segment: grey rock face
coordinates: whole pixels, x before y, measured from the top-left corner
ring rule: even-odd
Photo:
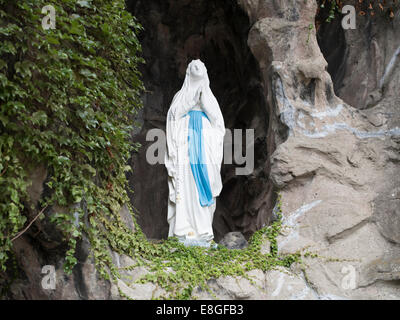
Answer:
[[[378,20],[370,25],[376,31],[372,42],[363,43],[364,33],[371,32],[362,21],[357,29],[345,31],[340,41],[344,41],[343,57],[338,60],[333,57],[333,47],[324,49],[325,56],[339,68],[347,66],[334,76],[334,84],[327,70],[327,64],[319,49],[314,30],[306,31],[315,9],[315,3],[294,1],[299,9],[299,20],[289,20],[290,5],[277,5],[278,9],[267,14],[253,15],[255,22],[249,34],[249,44],[263,71],[265,84],[268,92],[272,131],[277,147],[271,158],[271,169],[270,178],[281,191],[282,198],[283,222],[286,232],[278,237],[278,250],[282,253],[289,253],[307,249],[327,258],[310,260],[301,272],[308,287],[312,288],[315,299],[336,298],[391,299],[400,297],[400,292],[397,283],[397,270],[384,258],[389,254],[396,262],[399,255],[398,240],[399,205],[396,197],[399,184],[398,140],[400,133],[399,127],[400,111],[392,109],[398,104],[394,88],[399,84],[398,71],[390,64],[400,42],[391,32],[384,31],[391,25]],[[241,2],[248,8],[252,7],[250,0]],[[378,267],[387,270],[379,277]],[[390,48],[389,53],[384,53],[383,47]],[[379,87],[387,88],[377,94]],[[287,281],[282,279],[283,287],[287,285]],[[326,35],[332,34],[327,26]],[[375,51],[367,49],[370,44]],[[369,92],[371,100],[367,101]],[[340,98],[335,95],[335,89]]]

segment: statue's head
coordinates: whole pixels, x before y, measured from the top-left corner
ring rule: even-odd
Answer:
[[[186,104],[191,104],[198,103],[204,95],[208,88],[209,90],[209,80],[206,65],[199,59],[195,59],[190,62],[187,67],[186,72],[186,76],[181,90],[182,98],[183,96]]]
[[[199,104],[204,106],[206,104],[219,109],[218,103],[214,96],[210,87],[210,82],[207,69],[204,63],[199,59],[192,60],[187,66],[185,78],[181,89],[175,94],[169,110],[173,110],[171,114],[173,115],[177,110],[191,106],[195,106]]]
[[[204,63],[199,59],[195,59],[197,60],[192,60],[190,64],[190,73],[193,78],[198,79],[203,78],[205,74],[206,71]]]

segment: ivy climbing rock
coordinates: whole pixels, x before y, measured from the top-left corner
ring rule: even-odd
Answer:
[[[55,14],[56,28],[42,28],[43,8],[50,4],[46,1],[26,0],[14,2],[0,0],[0,7],[0,211],[0,295],[14,299],[107,299],[110,295],[110,280],[115,272],[108,251],[110,247],[127,247],[126,234],[133,231],[134,225],[126,188],[127,159],[137,146],[130,141],[133,117],[141,106],[140,93],[144,88],[139,76],[138,65],[144,61],[139,55],[141,49],[137,36],[141,26],[125,9],[123,0],[104,1],[100,0],[86,1],[65,0],[52,5]],[[47,274],[54,282],[51,290],[42,285],[42,269],[47,265],[53,274]],[[119,232],[117,236],[111,236],[112,231]]]

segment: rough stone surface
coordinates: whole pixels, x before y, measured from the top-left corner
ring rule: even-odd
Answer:
[[[133,218],[127,206],[128,205],[123,205],[121,209],[119,214],[120,214],[122,220],[125,224],[130,230],[135,231],[135,226],[133,220]]]
[[[111,283],[110,294],[110,299],[115,300],[123,299],[146,300],[157,298],[165,294],[165,290],[155,284],[151,283],[140,284],[135,282],[150,272],[145,267],[141,266],[133,267],[137,264],[133,259],[125,255],[120,255],[116,252],[112,252],[113,263],[116,265],[121,276],[115,283]],[[122,297],[119,293],[122,292]]]
[[[267,297],[268,300],[313,300],[318,298],[313,289],[308,286],[303,277],[290,272],[284,269],[278,269],[267,272],[266,277],[266,284],[267,282],[266,290],[268,294]]]
[[[259,270],[254,270],[248,273],[248,275],[255,283],[251,283],[248,279],[241,277],[236,278],[229,276],[225,276],[214,280],[210,280],[208,284],[213,293],[211,294],[207,291],[197,287],[192,294],[198,299],[207,300],[215,299],[228,300],[262,300],[267,298],[265,287],[265,274]]]
[[[271,251],[271,244],[269,240],[268,239],[264,239],[261,245],[260,250],[261,254],[269,254]]]
[[[129,286],[122,280],[118,279],[117,284],[113,284],[111,289],[112,295],[112,299],[115,300],[121,299],[120,298],[118,287],[122,293],[131,299],[138,300],[149,300],[153,298],[156,290],[156,286],[152,283],[140,284],[136,284]]]

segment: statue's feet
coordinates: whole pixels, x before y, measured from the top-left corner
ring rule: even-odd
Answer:
[[[212,242],[212,239],[208,240],[201,237],[199,237],[194,233],[196,232],[188,232],[186,236],[178,237],[179,241],[188,247],[191,246],[196,246],[209,248],[211,247],[215,247],[218,245],[212,245],[211,240]]]

